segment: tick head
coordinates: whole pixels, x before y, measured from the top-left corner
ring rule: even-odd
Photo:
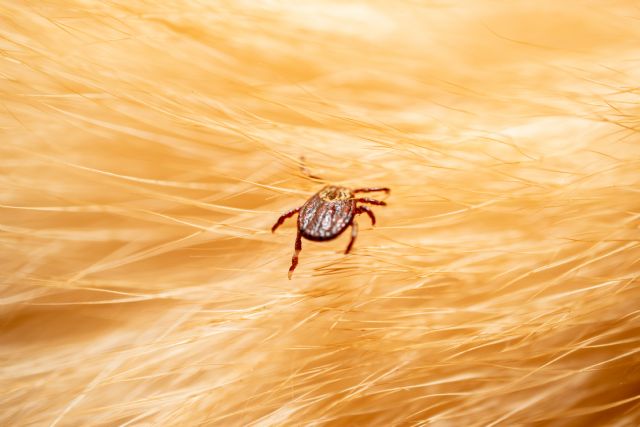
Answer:
[[[352,191],[345,187],[335,186],[325,186],[319,193],[319,197],[324,201],[330,202],[337,201],[352,199],[354,197]]]

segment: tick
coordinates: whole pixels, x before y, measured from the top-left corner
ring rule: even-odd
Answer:
[[[282,215],[272,227],[272,233],[289,218],[298,213],[297,230],[294,252],[288,274],[290,280],[298,262],[299,254],[302,248],[302,238],[314,241],[326,241],[335,239],[351,225],[351,238],[344,254],[349,253],[355,241],[358,231],[358,226],[355,220],[356,215],[366,213],[370,218],[373,226],[376,221],[374,214],[369,207],[357,205],[358,203],[385,206],[385,202],[370,198],[356,198],[356,193],[382,192],[389,193],[390,189],[385,187],[350,189],[346,187],[330,185],[323,188],[309,199],[300,207],[289,210]]]

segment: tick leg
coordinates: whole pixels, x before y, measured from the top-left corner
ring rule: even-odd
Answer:
[[[322,181],[322,178],[321,178],[310,173],[306,166],[305,162],[305,158],[304,156],[300,156],[300,169],[303,174],[312,179]]]
[[[377,205],[386,206],[386,202],[370,198],[358,198],[354,201],[361,203],[366,203],[374,205]]]
[[[288,211],[281,215],[277,222],[272,226],[272,233],[281,225],[283,224],[286,219],[292,216],[297,213],[300,209],[299,206],[298,208],[292,209]]]
[[[358,206],[356,211],[356,215],[357,214],[367,213],[370,218],[373,226],[376,222],[376,219],[373,212],[369,207],[365,206]]]
[[[299,254],[302,248],[302,237],[300,231],[298,231],[295,243],[295,247],[291,265],[288,272],[288,277],[290,281],[292,276],[292,275],[298,263],[298,260]]]
[[[386,193],[388,194],[390,193],[390,189],[386,187],[375,187],[371,188],[361,188],[353,190],[353,193],[362,193],[377,192],[381,191]]]
[[[349,253],[354,243],[358,233],[358,226],[354,219],[351,225],[352,229],[351,230],[351,239],[345,251],[345,255]]]

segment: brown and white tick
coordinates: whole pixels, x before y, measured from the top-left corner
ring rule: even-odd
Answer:
[[[368,206],[359,206],[358,203],[364,203],[385,206],[386,202],[368,198],[356,198],[354,194],[383,191],[388,194],[391,190],[385,187],[350,189],[345,187],[329,185],[323,188],[309,199],[300,207],[285,212],[272,227],[272,233],[288,218],[298,213],[297,230],[297,235],[295,243],[295,248],[288,274],[290,280],[298,262],[299,254],[302,248],[302,237],[312,241],[327,241],[338,237],[347,227],[351,226],[351,239],[344,253],[349,254],[358,232],[358,227],[354,217],[365,212],[370,218],[373,226],[376,222],[374,214]]]

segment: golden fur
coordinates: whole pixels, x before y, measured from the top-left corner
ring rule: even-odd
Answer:
[[[52,0],[32,2],[4,1],[0,7],[0,180],[0,358],[0,426],[197,426],[290,426],[351,425],[389,426],[640,425],[640,134],[640,11],[637,1],[254,1],[123,1]],[[286,274],[293,248],[295,220],[271,234],[269,229],[280,213],[303,202],[324,185],[301,174],[299,156],[306,156],[308,169],[330,183],[350,187],[387,186],[393,189],[374,229],[364,220],[352,254],[343,255],[349,235],[326,243],[304,242],[300,263],[291,282]]]

